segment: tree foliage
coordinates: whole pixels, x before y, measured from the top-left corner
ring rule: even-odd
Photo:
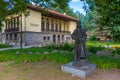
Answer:
[[[1,4],[0,11],[0,21],[1,21],[5,20],[6,16],[13,14],[16,14],[25,12],[26,8],[26,1],[24,0],[0,0],[0,6]]]
[[[75,13],[77,17],[78,20],[81,20],[82,26],[88,31],[92,31],[94,29],[95,25],[95,20],[94,22],[96,15],[94,14],[95,13],[91,11],[87,13],[85,14],[87,15],[84,15],[78,11],[75,12]]]
[[[104,26],[110,27],[110,29],[112,36],[115,42],[116,41],[120,41],[120,39],[117,38],[119,37],[116,37],[118,36],[120,36],[120,32],[119,34],[120,29],[117,27],[120,26],[120,13],[119,15],[120,11],[120,0],[111,0],[113,1],[109,0],[83,0],[86,1],[88,3],[89,7],[89,8],[92,12],[93,10],[97,12],[98,18],[97,16],[96,23],[97,23],[99,27],[106,27]],[[116,34],[118,35],[117,36],[116,35]]]

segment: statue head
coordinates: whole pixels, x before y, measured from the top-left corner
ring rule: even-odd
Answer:
[[[77,28],[82,28],[81,23],[81,21],[79,19],[77,22]]]

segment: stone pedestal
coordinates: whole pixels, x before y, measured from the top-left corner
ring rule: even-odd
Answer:
[[[74,76],[78,76],[84,78],[91,74],[96,68],[96,65],[94,64],[90,64],[83,66],[79,67],[71,65],[74,63],[72,62],[69,63],[61,66],[62,71],[65,72],[70,73]]]

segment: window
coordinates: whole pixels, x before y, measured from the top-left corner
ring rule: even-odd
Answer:
[[[62,35],[62,40],[64,40],[64,35]]]
[[[49,31],[49,19],[47,19],[46,24],[46,30]]]
[[[19,28],[19,17],[17,17],[17,23],[16,21],[17,25],[17,28]]]
[[[12,40],[12,34],[10,34],[10,40]]]
[[[12,28],[11,27],[11,22],[12,21],[8,20],[8,29]]]
[[[59,29],[61,32],[61,21],[59,25]]]
[[[48,35],[47,40],[50,40],[50,37]]]
[[[46,37],[44,35],[43,40],[46,40]]]
[[[14,36],[14,40],[17,40],[17,34],[15,32]]]
[[[41,31],[44,31],[45,30],[45,26],[44,19],[42,16],[41,27]]]
[[[6,22],[6,29],[17,28],[19,28],[19,16],[11,19],[8,19]]]
[[[51,30],[54,31],[54,23],[52,19],[51,24]]]
[[[8,34],[6,34],[6,40],[8,40]]]
[[[42,25],[41,30],[44,31],[45,30],[44,21],[42,21]]]
[[[11,19],[11,28],[13,28],[13,19]]]
[[[56,21],[56,31],[58,31],[58,23]]]
[[[6,21],[6,30],[8,27],[8,21]]]
[[[14,20],[13,25],[14,23],[14,29],[16,26],[16,18],[12,19]]]

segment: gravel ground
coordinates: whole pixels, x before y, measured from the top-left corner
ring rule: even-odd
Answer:
[[[15,62],[1,62],[0,65],[0,80],[120,80],[120,70],[106,70],[96,69],[93,74],[92,74],[86,78],[85,79],[83,78],[78,77],[74,76],[73,76],[70,74],[62,72],[60,68],[61,66],[61,64],[57,64],[52,62],[44,61],[40,62],[30,63],[17,64],[13,63]]]

